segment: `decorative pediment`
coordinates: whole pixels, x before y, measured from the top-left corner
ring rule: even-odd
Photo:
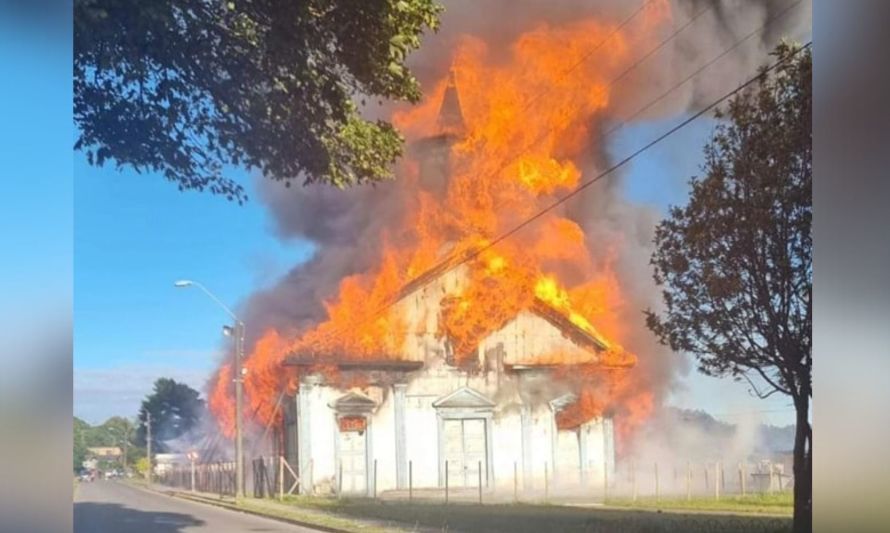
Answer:
[[[372,412],[377,406],[376,402],[370,398],[356,392],[349,392],[328,405],[338,413],[345,414],[363,414]]]
[[[440,409],[454,408],[465,409],[469,408],[480,409],[492,409],[495,405],[495,403],[479,392],[467,387],[463,387],[433,402],[433,407]]]
[[[558,412],[562,410],[567,406],[577,401],[577,395],[570,393],[568,393],[553,399],[549,403],[550,407],[553,412]]]

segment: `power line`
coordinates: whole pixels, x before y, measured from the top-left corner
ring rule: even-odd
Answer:
[[[781,58],[735,88],[712,102],[697,112],[657,137],[607,169],[583,183],[574,190],[563,196],[506,232],[503,233],[484,246],[468,253],[462,258],[445,269],[442,274],[447,273],[475,258],[523,229],[584,190],[628,163],[638,156],[696,120],[720,104],[738,93],[782,64],[795,57],[801,52],[811,47],[812,39],[786,57]],[[629,120],[658,101],[677,88],[684,84],[766,27],[767,23],[782,16],[803,0],[798,0],[767,21],[759,28],[750,33],[701,67],[631,116]],[[704,9],[656,47],[609,84],[613,83],[653,54],[656,50],[662,47],[703,14]],[[394,299],[373,313],[375,315],[382,313],[397,303],[399,299]],[[428,269],[433,270],[446,265],[449,258]],[[629,18],[625,20],[625,24],[640,12],[647,2]],[[431,280],[420,285],[416,289],[424,288]],[[777,412],[786,410],[773,410]]]
[[[714,4],[710,4],[704,8],[698,11],[681,26],[647,52],[605,85],[605,89],[611,87],[652,56],[663,48],[707,12],[714,8]],[[563,78],[579,67],[616,34],[625,27],[647,7],[655,0],[647,0],[617,26],[613,31],[562,73]],[[491,172],[487,173],[483,179],[489,179],[505,169],[525,152],[536,145],[548,136],[550,132],[545,130],[541,134],[519,150],[517,155],[505,158],[504,162]],[[545,88],[522,106],[522,110],[528,109],[533,102],[553,89]],[[375,315],[380,314],[395,304],[398,300],[394,299],[373,313]],[[431,267],[427,271],[434,270],[443,266],[452,259],[447,258]],[[448,272],[477,255],[472,255],[449,268],[444,272]],[[338,328],[326,334],[328,338],[336,333]],[[501,204],[492,206],[493,210],[499,209]],[[419,287],[427,286],[424,284]]]
[[[523,229],[581,192],[628,163],[644,152],[653,147],[758,80],[765,74],[773,70],[812,45],[811,40],[787,57],[779,60],[767,67],[760,73],[750,78],[736,88],[713,101],[708,105],[624,158],[604,171],[583,183],[574,190],[553,202],[522,222],[492,240],[484,246],[469,252],[462,258],[446,268],[441,274],[449,272],[475,258]],[[635,112],[634,116],[652,105],[680,86],[684,84],[767,26],[765,22],[764,25],[750,33],[668,90],[642,109]],[[615,79],[612,84],[640,64],[677,35],[704,13],[701,11],[667,39],[663,41]],[[373,313],[380,314],[396,304],[400,300],[394,299]],[[772,18],[772,20],[782,16],[803,0],[798,0]],[[429,270],[441,268],[450,258],[437,264]],[[416,288],[423,288],[431,282],[428,281]],[[641,11],[642,7],[631,18]]]
[[[641,154],[694,121],[726,100],[733,96],[785,62],[811,46],[812,41],[810,41],[787,57],[779,60],[766,68],[760,73],[750,78],[735,89],[725,94],[697,112],[643,146],[596,176],[583,183],[574,190],[553,202],[522,222],[490,241],[485,245],[469,252],[462,258],[444,270],[442,274],[449,272],[461,265],[477,257],[486,251],[515,234],[597,182],[622,167]],[[395,300],[382,307],[377,313],[383,312],[399,300]],[[434,270],[446,265],[447,261],[442,261],[429,270]],[[425,288],[429,281],[416,288]]]
[[[659,102],[676,89],[684,85],[712,65],[727,55],[735,50],[751,38],[766,29],[767,25],[778,20],[804,0],[797,0],[788,5],[788,6],[771,17],[758,27],[711,59],[679,82],[653,100],[624,119],[618,124],[606,132],[603,136],[608,137],[617,130],[628,124],[632,120]]]
[[[760,26],[707,62],[701,67],[625,119],[619,124],[603,134],[602,139],[606,139],[613,133],[644,111],[648,109],[734,50],[753,36],[765,29],[768,24],[781,18],[803,0],[797,0],[763,22]],[[675,38],[699,18],[712,8],[712,4],[697,13],[679,28],[610,81],[604,88],[610,88],[622,79]],[[483,180],[490,178],[501,172],[518,159],[526,152],[548,137],[550,132],[545,130],[538,136],[521,148],[516,155],[506,158],[503,163],[494,170],[486,174]],[[593,51],[585,54],[583,59],[575,64],[563,74],[568,74],[592,55]],[[621,28],[646,7],[648,1],[622,23]],[[441,267],[443,263],[450,259],[446,258],[443,262],[434,266],[430,270]],[[500,203],[492,206],[493,210],[499,209],[504,205]],[[611,35],[596,47],[597,49],[609,39]],[[546,93],[550,89],[539,92],[538,97]],[[522,108],[527,109],[528,105]]]

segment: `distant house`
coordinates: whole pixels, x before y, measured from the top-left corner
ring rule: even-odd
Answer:
[[[160,453],[154,455],[154,473],[160,475],[179,467],[188,464],[188,459],[184,454],[170,453]]]
[[[87,449],[88,455],[96,459],[116,460],[122,456],[122,452],[120,448],[115,446],[116,447],[90,447]]]

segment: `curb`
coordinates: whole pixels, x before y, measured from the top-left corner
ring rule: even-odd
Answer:
[[[137,487],[136,488],[165,496],[226,509],[231,511],[238,512],[307,528],[328,533],[351,533],[350,531],[300,520],[272,515],[240,507],[236,504],[224,501],[213,500],[199,496],[172,490],[161,490],[145,487]]]
[[[332,527],[280,516],[272,515],[250,509],[243,508],[236,504],[224,501],[217,501],[185,493],[173,491],[167,491],[163,493],[171,497],[218,507],[233,511],[251,515],[286,523],[329,533],[350,533],[349,531]]]

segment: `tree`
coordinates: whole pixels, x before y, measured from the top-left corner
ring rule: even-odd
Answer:
[[[83,463],[87,457],[87,445],[85,439],[85,433],[90,429],[90,425],[81,419],[74,417],[73,424],[73,470],[78,473],[83,467]]]
[[[126,470],[128,466],[128,455],[135,428],[133,422],[128,418],[117,416],[107,419],[103,426],[111,438],[112,445],[122,447],[121,467]]]
[[[81,132],[75,148],[84,150],[90,163],[102,166],[108,160],[137,169],[158,171],[182,189],[210,190],[241,202],[245,197],[242,187],[220,173],[224,164],[259,168],[267,177],[287,182],[302,175],[306,183],[320,181],[340,187],[390,178],[392,162],[401,154],[403,139],[389,122],[363,120],[356,101],[391,99],[415,102],[420,98],[419,84],[404,64],[409,52],[418,48],[424,29],[437,29],[441,7],[433,0],[310,0],[287,2],[196,0],[74,0],[74,116]]]
[[[138,416],[139,424],[136,434],[136,441],[139,446],[145,446],[147,442],[146,426],[147,414],[151,412],[152,442],[152,449],[154,453],[163,452],[168,449],[163,442],[183,436],[191,430],[198,427],[201,420],[205,413],[205,402],[200,397],[199,393],[184,383],[179,383],[169,378],[158,378],[154,384],[154,391],[143,400]]]
[[[146,478],[150,463],[147,457],[140,457],[135,463],[135,468],[138,474]]]
[[[737,380],[746,380],[761,399],[778,392],[792,397],[796,412],[794,460],[795,531],[809,531],[812,527],[812,430],[809,422],[812,358],[812,147],[811,120],[812,98],[812,60],[810,50],[782,43],[774,52],[781,66],[771,72],[764,71],[758,82],[732,99],[727,109],[716,114],[722,120],[704,150],[703,178],[692,178],[689,204],[673,208],[656,229],[652,260],[655,281],[663,287],[664,312],[647,311],[647,324],[664,345],[696,356],[700,372],[713,376],[731,376]]]

